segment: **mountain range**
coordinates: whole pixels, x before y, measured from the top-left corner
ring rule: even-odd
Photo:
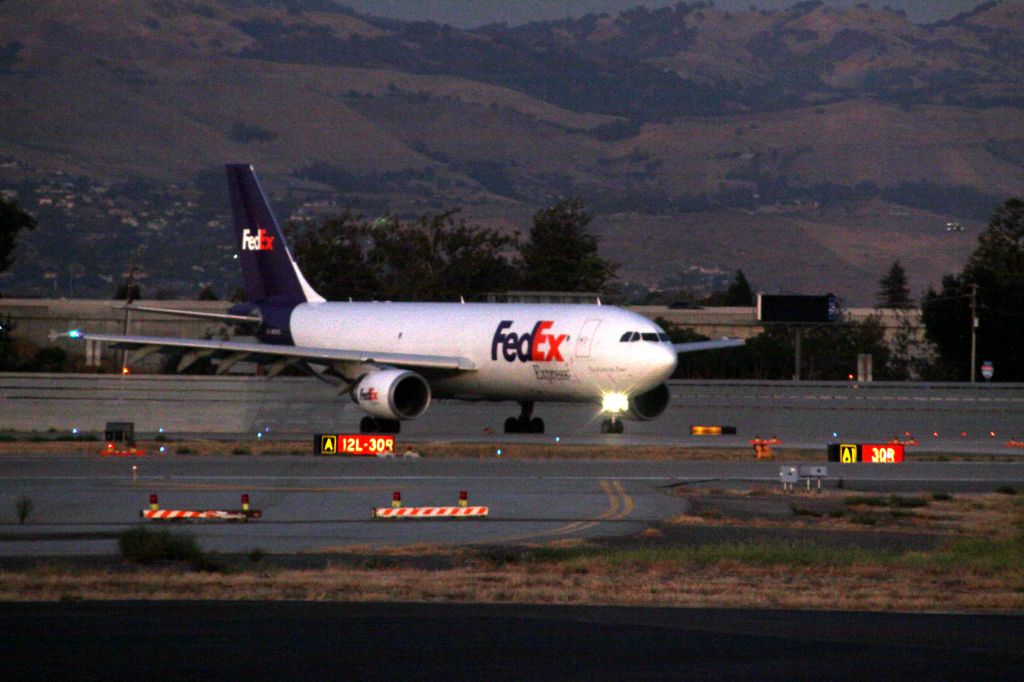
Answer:
[[[802,2],[782,11],[726,11],[702,2],[514,26],[499,24],[470,29],[368,16],[329,0],[5,0],[0,8],[0,188],[39,219],[0,284],[3,294],[109,295],[130,262],[140,267],[147,290],[190,294],[209,283],[224,294],[237,284],[221,166],[232,161],[254,162],[282,218],[303,218],[351,207],[368,215],[411,216],[458,206],[472,223],[526,232],[533,212],[564,196],[580,196],[593,215],[603,254],[621,264],[620,279],[652,286],[711,287],[741,267],[756,288],[767,292],[837,293],[852,305],[871,304],[878,281],[898,258],[907,269],[915,295],[962,265],[992,209],[1024,185],[1024,4],[993,1],[945,21],[921,26],[893,10]]]

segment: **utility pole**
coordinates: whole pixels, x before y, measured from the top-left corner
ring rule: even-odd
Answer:
[[[130,265],[126,283],[123,334],[127,337],[129,328],[130,312],[129,307],[133,301],[134,273],[135,275],[134,254],[130,259]],[[121,350],[121,374],[127,374],[127,350]]]
[[[978,284],[971,284],[971,299],[970,303],[971,315],[971,342],[970,365],[970,379],[971,383],[976,383],[976,334],[978,326],[977,305],[977,296]]]
[[[796,326],[795,331],[795,360],[793,380],[798,382],[801,378],[802,348],[802,326]]]

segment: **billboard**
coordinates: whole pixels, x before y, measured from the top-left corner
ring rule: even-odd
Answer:
[[[783,323],[824,324],[834,322],[838,315],[838,303],[836,297],[831,294],[816,296],[794,295],[780,295],[758,294],[757,305],[758,320],[762,322]]]

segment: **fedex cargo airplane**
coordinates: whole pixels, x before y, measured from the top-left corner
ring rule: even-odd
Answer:
[[[203,357],[218,360],[217,373],[224,373],[241,360],[260,363],[270,378],[295,365],[339,386],[365,414],[360,423],[361,432],[399,432],[401,421],[420,417],[434,399],[517,401],[521,411],[504,422],[505,433],[544,433],[544,421],[533,414],[535,402],[593,402],[606,415],[601,426],[602,433],[622,433],[624,417],[642,420],[656,419],[666,408],[670,398],[666,382],[677,365],[677,353],[743,345],[737,338],[673,345],[664,331],[648,319],[616,306],[563,304],[328,302],[307,282],[291,254],[260,183],[249,164],[226,165],[235,230],[247,301],[222,314],[133,306],[128,309],[217,319],[258,325],[254,341],[212,340],[69,332],[72,338],[92,339],[134,352],[134,360],[155,352],[184,352],[179,371]]]

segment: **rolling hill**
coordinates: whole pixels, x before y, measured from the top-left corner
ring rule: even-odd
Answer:
[[[6,0],[0,8],[0,191],[11,193],[41,222],[0,282],[3,293],[108,295],[131,259],[143,264],[148,294],[164,288],[186,296],[208,282],[224,294],[236,283],[220,167],[225,161],[252,160],[283,216],[308,216],[352,206],[366,213],[410,215],[461,205],[472,222],[525,232],[532,212],[562,196],[583,196],[607,255],[622,263],[621,278],[650,285],[686,275],[697,287],[741,266],[756,287],[767,291],[836,292],[853,304],[870,304],[878,280],[897,257],[906,265],[915,293],[960,267],[992,207],[1024,186],[1024,5],[991,2],[947,21],[921,26],[890,10],[802,2],[786,10],[727,12],[703,3],[517,26],[491,25],[470,30],[361,15],[330,0],[93,0]],[[964,233],[946,232],[946,222],[961,222]]]

